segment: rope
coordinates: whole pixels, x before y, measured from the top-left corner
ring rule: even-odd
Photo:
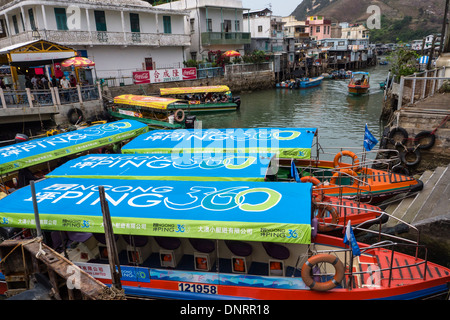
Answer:
[[[5,262],[9,255],[13,252],[20,246],[22,246],[22,247],[35,241],[39,241],[41,242],[41,239],[35,238],[32,239],[28,241],[19,243],[3,258],[0,262],[1,263]],[[38,253],[42,250],[42,242],[41,244],[40,242],[41,247]],[[45,255],[45,252],[44,253]]]
[[[435,133],[438,129],[440,127],[448,120],[449,116],[448,114],[443,120],[431,133],[431,134],[435,134]]]

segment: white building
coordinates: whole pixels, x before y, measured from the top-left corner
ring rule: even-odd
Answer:
[[[369,39],[369,29],[368,29],[363,25],[343,23],[340,23],[341,28],[342,26],[341,33],[341,38],[348,39]]]
[[[243,8],[242,1],[238,0],[184,0],[171,2],[157,6],[157,8],[161,8],[181,10],[186,10],[190,12],[189,18],[185,20],[186,29],[190,30],[191,40],[191,46],[187,49],[186,58],[200,61],[208,56],[208,51],[222,51],[235,50],[244,55],[244,44],[250,44],[250,32],[243,32],[243,12],[248,9]]]
[[[189,14],[185,11],[152,7],[148,2],[137,0],[116,0],[112,1],[90,0],[73,0],[69,1],[57,0],[48,1],[40,0],[2,0],[0,4],[0,48],[37,39],[43,39],[73,48],[96,63],[96,71],[98,78],[119,77],[131,77],[133,71],[145,69],[182,67],[185,59],[184,49],[190,46],[190,36],[185,30],[185,22]],[[95,75],[85,74],[87,79]]]

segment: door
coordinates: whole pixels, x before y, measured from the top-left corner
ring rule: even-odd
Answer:
[[[57,25],[57,30],[68,30],[67,24],[67,20],[66,9],[64,8],[54,8],[55,17]]]
[[[97,34],[97,38],[99,42],[106,42],[108,41],[107,30],[106,20],[105,13],[104,11],[94,11],[94,15],[95,19]]]
[[[139,14],[131,13],[130,14],[130,21],[132,36],[132,41],[135,42],[141,42],[140,39],[140,27]]]
[[[153,63],[152,58],[145,58],[145,66],[146,70],[153,70]]]

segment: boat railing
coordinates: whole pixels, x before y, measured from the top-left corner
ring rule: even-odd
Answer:
[[[352,287],[352,282],[355,276],[363,276],[370,273],[370,278],[374,279],[374,274],[378,273],[380,275],[379,280],[388,280],[388,287],[390,287],[393,280],[395,280],[393,276],[395,270],[399,270],[407,268],[416,267],[420,272],[418,277],[414,278],[412,274],[410,280],[426,280],[428,257],[428,252],[426,246],[415,243],[401,243],[390,240],[383,240],[360,249],[361,253],[371,254],[371,251],[378,249],[385,249],[390,250],[390,257],[388,260],[388,265],[382,268],[378,266],[369,271],[365,270],[356,271],[353,267],[354,256],[351,248],[335,249],[328,249],[314,250],[314,254],[321,254],[321,253],[338,255],[339,254],[344,254],[346,267],[347,266],[345,274],[348,280],[346,287],[350,290]],[[410,262],[405,262],[403,265],[396,263],[395,254],[397,252],[401,252],[401,247],[407,248],[408,247],[416,250],[416,255],[414,260]],[[418,260],[418,253],[419,249],[423,249],[424,253],[423,259]],[[388,277],[381,276],[382,272],[388,272]],[[387,237],[392,236],[388,234],[382,234]],[[423,271],[419,267],[423,265]],[[408,239],[400,239],[404,241]]]
[[[311,155],[311,166],[322,158],[324,160],[331,160],[339,153],[345,150],[352,151],[356,156],[358,160],[358,165],[354,164],[344,167],[358,172],[362,168],[379,168],[385,170],[389,173],[397,166],[401,165],[401,160],[399,151],[395,149],[380,149],[368,151],[361,151],[361,148],[357,147],[330,147],[324,148],[317,143],[316,155]],[[381,154],[389,154],[389,159],[377,157]]]

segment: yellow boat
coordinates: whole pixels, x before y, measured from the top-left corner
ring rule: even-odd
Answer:
[[[186,101],[186,105],[178,106],[184,110],[188,110],[192,113],[213,112],[230,111],[234,111],[240,107],[240,97],[232,97],[232,94],[228,86],[222,85],[217,86],[208,86],[188,87],[166,88],[161,88],[160,91],[161,96],[168,96]]]
[[[193,124],[195,120],[195,116],[186,115],[182,107],[186,102],[179,99],[140,95],[125,94],[125,95],[115,96],[113,104],[107,107],[109,114],[115,118],[120,119],[131,119],[140,121],[146,123],[149,127],[157,129],[167,129],[194,128]]]

